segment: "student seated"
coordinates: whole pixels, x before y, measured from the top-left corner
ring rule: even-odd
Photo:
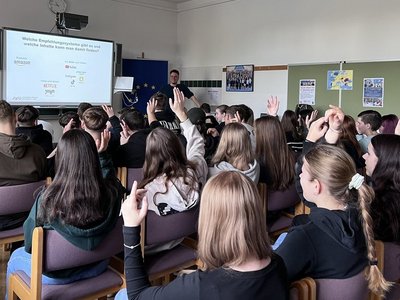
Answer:
[[[142,168],[145,160],[146,141],[147,137],[150,132],[150,129],[145,129],[145,120],[143,115],[141,112],[134,110],[126,110],[120,115],[120,120],[123,124],[123,130],[120,135],[120,145],[113,154],[113,162],[116,167]]]
[[[208,103],[204,103],[199,107],[204,111],[205,115],[205,123],[207,128],[216,128],[216,127],[218,124],[217,120],[211,112],[211,108],[209,104]]]
[[[116,182],[110,179],[103,179],[95,143],[92,137],[84,131],[75,129],[65,132],[59,142],[56,154],[56,173],[52,183],[39,194],[24,225],[25,248],[19,248],[13,252],[8,263],[7,274],[7,282],[10,275],[20,269],[30,276],[31,266],[31,259],[32,235],[35,227],[42,226],[47,230],[55,230],[71,243],[80,248],[89,251],[95,249],[114,227],[119,216],[122,195]],[[43,284],[65,284],[77,280],[96,276],[105,271],[108,264],[107,260],[82,267],[65,270],[57,270],[42,277]]]
[[[189,120],[184,110],[184,96],[176,87],[174,90],[175,99],[174,103],[170,99],[170,107],[179,119],[182,132],[187,141],[186,152],[178,138],[171,130],[161,127],[156,128],[148,135],[146,143],[145,161],[143,167],[143,179],[139,186],[147,190],[146,195],[149,202],[149,209],[162,216],[190,209],[197,205],[200,199],[200,192],[205,183],[207,176],[207,166],[204,156],[205,151],[203,139],[196,127]],[[149,115],[149,123],[156,119],[153,113]],[[151,100],[148,105],[154,106],[155,102]],[[154,111],[152,108],[147,111]]]
[[[283,128],[278,118],[271,116],[264,116],[255,120],[256,146],[256,155],[257,159],[260,164],[260,182],[265,182],[270,190],[279,191],[277,190],[283,191],[289,188],[294,183],[295,169],[295,164],[294,155],[287,144]]]
[[[305,154],[300,179],[304,198],[314,204],[311,208],[311,213],[302,217],[304,223],[293,227],[289,232],[283,242],[276,251],[283,259],[287,268],[289,280],[293,281],[300,278],[309,276],[313,278],[333,278],[342,279],[354,276],[366,269],[366,277],[369,283],[369,288],[378,295],[382,295],[391,287],[384,279],[377,266],[372,220],[370,214],[370,204],[374,196],[374,192],[364,181],[364,177],[356,173],[354,161],[346,152],[337,146],[319,144]],[[344,115],[339,108],[334,108],[326,113],[326,118],[322,117],[311,125],[307,139],[312,140],[325,135],[326,141],[331,142],[339,137]],[[329,130],[326,124],[329,119]]]
[[[218,299],[257,299],[289,299],[286,272],[281,258],[273,254],[269,242],[263,210],[263,205],[256,186],[253,182],[241,173],[233,171],[226,171],[219,174],[209,180],[204,188],[201,199],[198,230],[199,234],[198,254],[199,258],[204,264],[203,268],[187,275],[180,276],[168,285],[162,286],[150,286],[143,264],[140,247],[140,225],[147,213],[147,198],[141,199],[141,193],[136,194],[136,184],[127,200],[122,204],[122,212],[124,220],[125,265],[127,289],[119,292],[115,299],[205,299],[209,300]]]
[[[16,123],[16,117],[11,105],[4,100],[0,100],[0,186],[10,186],[39,181],[46,178],[46,156],[42,148],[38,144],[33,144],[26,135],[15,135]],[[20,227],[26,219],[28,212],[24,212],[14,214],[0,215],[0,231]]]
[[[108,144],[111,138],[111,134],[106,127],[109,118],[106,112],[103,108],[99,107],[92,107],[85,110],[82,116],[81,123],[81,127],[92,136],[96,144],[99,149],[99,155],[103,177],[106,178],[111,177],[116,177],[114,166],[112,160],[111,154],[108,147]]]
[[[234,170],[242,172],[256,183],[258,183],[260,172],[260,167],[254,156],[248,130],[240,123],[235,122],[225,125],[218,147],[211,161],[212,167],[209,168],[209,177],[210,177],[224,170]]]
[[[70,128],[70,129],[81,128],[81,122],[79,116],[76,112],[72,111],[67,111],[60,116],[58,121],[59,121],[60,126],[64,129],[71,121]]]
[[[376,111],[372,110],[365,110],[358,114],[358,119],[357,117],[356,125],[357,131],[360,136],[358,140],[362,150],[363,155],[368,151],[368,146],[373,136],[375,136],[382,123],[382,119],[380,113]]]
[[[301,153],[303,145],[304,138],[302,130],[299,123],[298,118],[295,112],[291,110],[286,110],[283,114],[281,119],[281,123],[286,137],[287,142],[290,147],[292,151]]]
[[[394,114],[390,114],[382,116],[382,123],[379,129],[379,133],[384,134],[394,134],[396,126],[399,120],[399,118]]]
[[[221,105],[220,105],[216,108],[215,117],[218,123],[220,123],[216,126],[216,130],[221,134],[223,127],[224,129],[225,123],[225,116],[228,106],[224,104],[223,104]]]
[[[368,147],[368,151],[364,156],[366,168],[366,173],[371,179],[371,185],[375,193],[375,197],[371,204],[371,214],[375,236],[375,239],[381,240],[385,242],[392,242],[400,244],[400,152],[400,136],[391,134],[381,134],[373,137]]]
[[[28,136],[32,142],[41,146],[44,151],[48,155],[52,152],[53,148],[52,139],[52,135],[48,131],[44,130],[42,125],[38,124],[39,112],[35,107],[28,105],[20,107],[16,110],[17,122],[16,134],[22,134]]]

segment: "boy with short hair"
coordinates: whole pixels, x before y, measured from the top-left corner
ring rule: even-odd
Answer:
[[[357,132],[363,137],[359,141],[363,154],[364,153],[368,152],[368,146],[373,136],[379,133],[376,131],[379,129],[382,123],[382,118],[380,113],[376,111],[372,110],[365,110],[358,114],[358,117],[356,122],[356,126]]]

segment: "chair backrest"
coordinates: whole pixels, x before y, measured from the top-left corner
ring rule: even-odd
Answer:
[[[190,210],[164,216],[160,216],[152,211],[148,211],[146,219],[145,232],[145,245],[159,244],[168,242],[189,236],[190,235],[197,232],[198,216],[199,210],[199,206],[197,206]]]
[[[393,243],[389,242],[375,241],[376,248],[378,260],[378,266],[382,272],[386,280],[390,281],[395,283],[390,290],[386,295],[386,300],[396,300],[400,299],[400,245]],[[373,299],[382,299],[377,296]]]
[[[45,185],[46,181],[41,181],[23,184],[19,185],[7,186],[0,186],[0,215],[4,215],[30,211],[34,203],[35,199],[34,194],[36,190]]]
[[[80,266],[100,261],[111,257],[123,251],[123,239],[122,226],[123,222],[120,216],[115,226],[107,235],[97,248],[91,251],[86,251],[75,246],[65,239],[56,230],[45,230],[43,250],[43,272],[47,272],[66,269]]]
[[[132,185],[135,180],[139,183],[143,178],[143,168],[133,168],[119,167],[117,171],[117,176],[121,182],[122,185],[126,188],[128,192],[130,192]]]
[[[364,274],[364,270],[358,274],[352,277],[344,279],[315,279],[317,287],[317,299],[332,300],[343,300],[347,299],[351,300],[355,299],[360,300],[367,300],[369,292],[367,280],[366,281]]]
[[[384,245],[384,267],[383,272],[385,279],[394,282],[400,282],[400,245],[398,245],[394,243],[385,242]]]
[[[294,184],[292,184],[287,190],[281,191],[275,191],[269,190],[267,191],[268,211],[276,211],[291,207],[297,204],[300,200],[299,196],[298,195]]]
[[[143,168],[127,168],[127,184],[126,188],[129,192],[130,191],[134,181],[136,181],[139,183],[143,178]]]

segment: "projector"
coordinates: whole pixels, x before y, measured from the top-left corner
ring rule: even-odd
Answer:
[[[78,30],[78,31],[86,27],[88,23],[88,16],[74,14],[68,13],[60,13],[59,15],[58,13],[57,24],[57,28],[59,29]]]

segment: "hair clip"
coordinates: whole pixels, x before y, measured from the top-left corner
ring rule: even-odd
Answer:
[[[377,265],[378,265],[378,260],[370,260],[369,263],[370,266]]]

